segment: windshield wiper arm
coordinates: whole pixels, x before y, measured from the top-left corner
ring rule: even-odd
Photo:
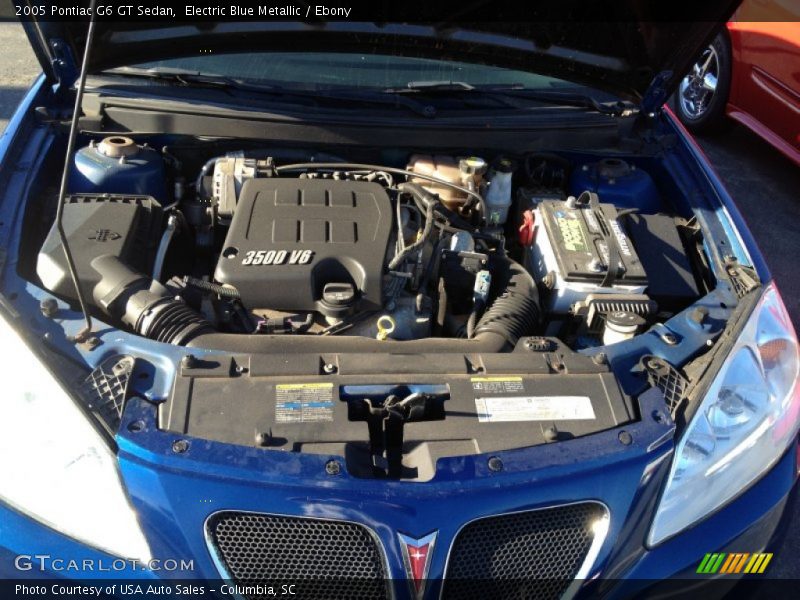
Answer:
[[[465,96],[473,95],[477,97],[490,98],[515,108],[528,108],[530,101],[587,109],[612,116],[629,116],[638,111],[632,103],[619,101],[601,102],[589,95],[580,93],[530,89],[520,85],[507,84],[478,86],[458,81],[413,81],[401,88],[387,88],[384,93],[395,95],[422,95],[427,94]]]
[[[431,105],[411,98],[399,96],[389,97],[382,93],[365,90],[339,90],[333,89],[299,90],[262,83],[257,83],[225,76],[208,75],[193,71],[177,70],[136,70],[123,68],[108,71],[112,74],[143,77],[172,82],[184,86],[198,86],[218,88],[230,91],[247,91],[284,96],[308,98],[316,101],[323,100],[346,101],[369,104],[377,104],[395,107],[402,107],[427,118],[436,117],[436,109]]]
[[[105,72],[107,74],[131,77],[140,77],[174,83],[184,86],[200,86],[227,89],[236,89],[262,91],[279,91],[283,88],[267,84],[254,83],[225,76],[204,74],[199,72],[179,69],[141,69],[126,67],[112,69]]]
[[[611,116],[630,116],[638,112],[638,108],[632,103],[618,100],[609,102],[601,102],[590,95],[572,92],[543,91],[514,88],[502,93],[529,100],[544,102],[565,106],[581,107]]]
[[[407,83],[405,88],[400,88],[407,90],[432,91],[449,91],[470,90],[474,90],[475,87],[465,82],[445,80],[441,81],[426,81],[411,81]]]

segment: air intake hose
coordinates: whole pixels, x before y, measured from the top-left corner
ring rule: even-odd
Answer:
[[[189,306],[171,296],[169,290],[158,282],[133,270],[113,255],[102,255],[92,260],[91,265],[101,276],[101,281],[94,287],[93,296],[96,304],[113,318],[120,320],[142,336],[162,342],[178,345],[184,345],[197,336],[214,332],[214,328],[199,314]]]
[[[540,309],[537,287],[530,273],[518,263],[503,255],[497,255],[493,265],[493,281],[497,290],[495,299],[483,314],[474,329],[474,338],[480,338],[483,333],[492,333],[502,336],[511,347],[515,346],[520,337],[536,333],[540,317]]]

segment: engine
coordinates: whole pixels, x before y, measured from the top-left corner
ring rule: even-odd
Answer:
[[[392,204],[384,188],[375,182],[288,178],[250,179],[243,185],[214,275],[215,280],[238,290],[243,305],[252,310],[273,309],[288,311],[314,311],[335,319],[350,315],[357,311],[374,311],[382,308],[383,288],[383,273],[393,222]]]
[[[482,349],[511,350],[524,335],[555,335],[575,347],[615,343],[631,337],[656,320],[687,305],[700,294],[699,279],[674,215],[665,214],[649,175],[617,159],[576,167],[556,155],[497,157],[489,162],[474,156],[409,155],[405,164],[389,167],[316,157],[301,164],[270,156],[236,153],[210,158],[195,174],[183,167],[192,157],[179,160],[118,135],[77,151],[63,222],[81,286],[90,293],[95,309],[147,337],[181,344],[208,333],[285,336],[353,336],[395,341],[448,338],[482,341]],[[43,285],[62,298],[77,299],[60,237],[54,226],[41,245],[36,271]]]

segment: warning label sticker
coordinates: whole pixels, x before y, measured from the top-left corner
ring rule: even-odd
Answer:
[[[589,397],[579,396],[518,396],[516,397],[480,397],[475,400],[479,422],[547,421],[552,420],[586,420],[595,419],[593,408]]]
[[[523,391],[523,382],[522,377],[473,377],[471,379],[473,390],[481,395],[507,394],[512,393],[519,393]]]
[[[293,423],[310,422],[333,421],[333,383],[300,383],[296,384],[276,384],[276,423]]]

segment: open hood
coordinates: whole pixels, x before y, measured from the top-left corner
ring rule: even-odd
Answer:
[[[565,0],[554,10],[553,1],[520,3],[507,9],[495,2],[476,2],[451,15],[453,20],[442,20],[444,8],[421,7],[414,2],[386,9],[390,15],[400,10],[405,20],[355,21],[360,15],[353,13],[349,20],[286,21],[184,20],[180,18],[117,22],[101,20],[97,23],[94,49],[89,60],[89,72],[161,58],[196,55],[202,52],[291,50],[381,53],[474,62],[541,73],[606,90],[629,100],[642,101],[643,108],[655,108],[668,97],[701,49],[731,15],[741,0],[709,0],[691,16],[699,20],[690,22],[665,14],[664,3],[631,0],[570,2]],[[42,20],[23,23],[48,76],[69,84],[75,78],[85,42],[88,22],[66,22]],[[426,22],[408,22],[426,17]]]

